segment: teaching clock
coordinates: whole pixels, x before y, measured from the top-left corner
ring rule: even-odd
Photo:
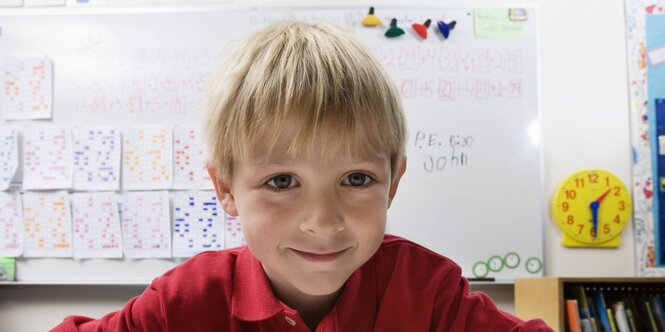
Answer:
[[[552,202],[552,209],[556,225],[562,230],[563,235],[562,244],[568,247],[618,247],[620,243],[620,235],[628,223],[631,213],[632,206],[630,193],[620,179],[611,173],[600,169],[578,171],[561,182],[554,195]]]

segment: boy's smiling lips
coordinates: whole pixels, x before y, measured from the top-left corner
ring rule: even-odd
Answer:
[[[350,248],[346,248],[342,250],[337,251],[319,252],[313,252],[303,251],[292,248],[289,248],[299,256],[309,261],[318,262],[323,262],[334,261],[346,252]]]

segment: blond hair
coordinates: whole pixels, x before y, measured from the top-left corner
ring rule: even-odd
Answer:
[[[212,79],[204,108],[204,128],[209,150],[209,163],[215,166],[219,177],[231,181],[233,160],[247,157],[259,142],[267,142],[270,149],[274,148],[277,139],[287,123],[296,119],[299,125],[289,148],[289,153],[295,154],[310,146],[314,138],[320,138],[326,146],[319,151],[330,160],[336,156],[326,154],[330,144],[343,144],[344,150],[350,157],[357,157],[388,153],[391,159],[392,175],[396,175],[405,152],[406,129],[404,116],[399,96],[394,84],[378,62],[353,34],[341,28],[328,24],[312,24],[297,22],[279,22],[254,32],[234,51],[227,56]]]

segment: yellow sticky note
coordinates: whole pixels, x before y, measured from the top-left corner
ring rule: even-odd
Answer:
[[[509,8],[483,8],[483,9],[474,9],[474,29],[476,38],[489,39],[512,39],[521,38],[524,34],[524,21],[511,20],[509,16]]]

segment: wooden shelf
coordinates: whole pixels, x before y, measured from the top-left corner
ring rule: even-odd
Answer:
[[[564,295],[569,286],[575,285],[604,286],[641,285],[646,284],[665,285],[665,278],[633,277],[545,277],[541,278],[515,279],[515,311],[517,316],[523,319],[541,318],[551,327],[556,331],[566,331],[565,326],[565,300]]]

